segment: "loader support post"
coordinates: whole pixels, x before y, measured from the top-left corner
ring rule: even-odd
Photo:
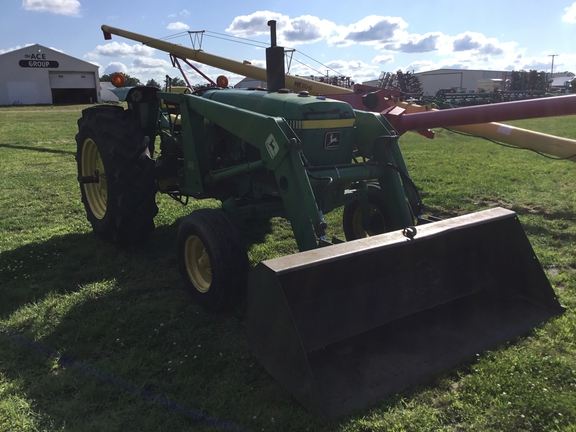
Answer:
[[[302,251],[315,249],[318,245],[318,232],[323,229],[313,191],[311,187],[309,179],[304,170],[297,149],[293,145],[275,173],[281,196],[283,200],[287,218],[290,222],[299,250]]]
[[[385,198],[388,215],[394,226],[393,229],[401,229],[413,224],[412,216],[406,202],[406,195],[410,198],[411,194],[406,194],[398,172],[393,169],[395,168],[407,174],[406,167],[398,143],[398,136],[388,121],[381,114],[361,111],[355,111],[356,116],[358,151],[361,156],[369,158],[372,162],[385,166],[389,164],[393,166],[388,169],[378,178],[382,192]]]
[[[398,172],[391,168],[384,171],[384,173],[378,180],[386,200],[386,207],[393,225],[390,229],[395,230],[402,229],[414,224],[409,208],[407,204],[404,189]],[[394,155],[394,153],[401,158],[399,160],[403,162],[396,139],[391,140],[387,139],[385,145],[375,145],[375,155],[374,160],[377,162],[388,163],[398,168],[398,162]],[[394,146],[398,151],[393,151]]]
[[[204,135],[202,125],[204,118],[199,114],[193,110],[189,109],[186,103],[180,103],[181,114],[182,132],[184,141],[190,144],[183,146],[184,157],[185,163],[184,168],[180,173],[180,182],[182,191],[191,195],[198,194],[203,192],[203,183],[202,179],[207,172],[202,172],[201,168],[209,166],[208,161],[207,150],[204,145]]]
[[[406,180],[410,181],[409,173],[397,141],[392,145],[390,147],[390,151],[395,162],[395,164],[399,171],[403,173],[402,177],[402,182],[405,195],[413,212],[411,217],[418,217],[422,215],[422,209],[421,211],[422,203],[418,191],[413,187],[413,183],[409,185]]]

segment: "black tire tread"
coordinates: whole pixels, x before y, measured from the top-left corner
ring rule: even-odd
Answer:
[[[106,213],[103,219],[96,218],[92,213],[82,184],[80,185],[82,200],[87,212],[87,219],[91,222],[94,232],[102,238],[122,245],[143,241],[154,229],[154,218],[158,212],[155,200],[157,187],[152,174],[153,162],[138,123],[131,118],[128,111],[116,106],[101,106],[86,109],[82,112],[82,116],[78,121],[79,132],[76,136],[78,172],[81,176],[81,161],[83,144],[86,138],[92,138],[96,144],[105,167],[108,189],[108,199]]]
[[[246,291],[247,280],[249,265],[246,247],[238,231],[224,211],[213,209],[199,209],[184,218],[179,227],[177,239],[177,245],[179,268],[186,289],[196,302],[208,310],[215,312],[222,312],[228,310],[239,301]],[[202,240],[209,256],[212,268],[212,282],[209,291],[201,294],[193,285],[188,275],[184,260],[184,246],[187,238],[192,235],[196,235]]]

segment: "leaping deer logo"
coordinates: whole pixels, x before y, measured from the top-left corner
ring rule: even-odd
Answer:
[[[328,150],[331,150],[339,148],[340,140],[341,135],[340,132],[327,132],[325,136],[324,144],[324,148]]]

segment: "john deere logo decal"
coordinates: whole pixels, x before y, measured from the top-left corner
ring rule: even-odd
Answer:
[[[334,150],[339,148],[340,144],[341,137],[341,133],[339,132],[328,132],[325,134],[324,143],[324,148],[327,150]]]
[[[265,146],[272,160],[276,156],[279,150],[279,146],[274,137],[271,133],[265,142]]]

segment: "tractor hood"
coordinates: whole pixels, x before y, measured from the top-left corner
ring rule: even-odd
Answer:
[[[315,120],[355,119],[355,115],[352,107],[347,103],[335,100],[327,99],[323,96],[311,96],[308,92],[292,93],[287,92],[268,93],[257,90],[229,90],[223,91],[213,90],[205,93],[203,97],[240,108],[272,116],[285,118],[287,120],[298,120],[302,121]]]

